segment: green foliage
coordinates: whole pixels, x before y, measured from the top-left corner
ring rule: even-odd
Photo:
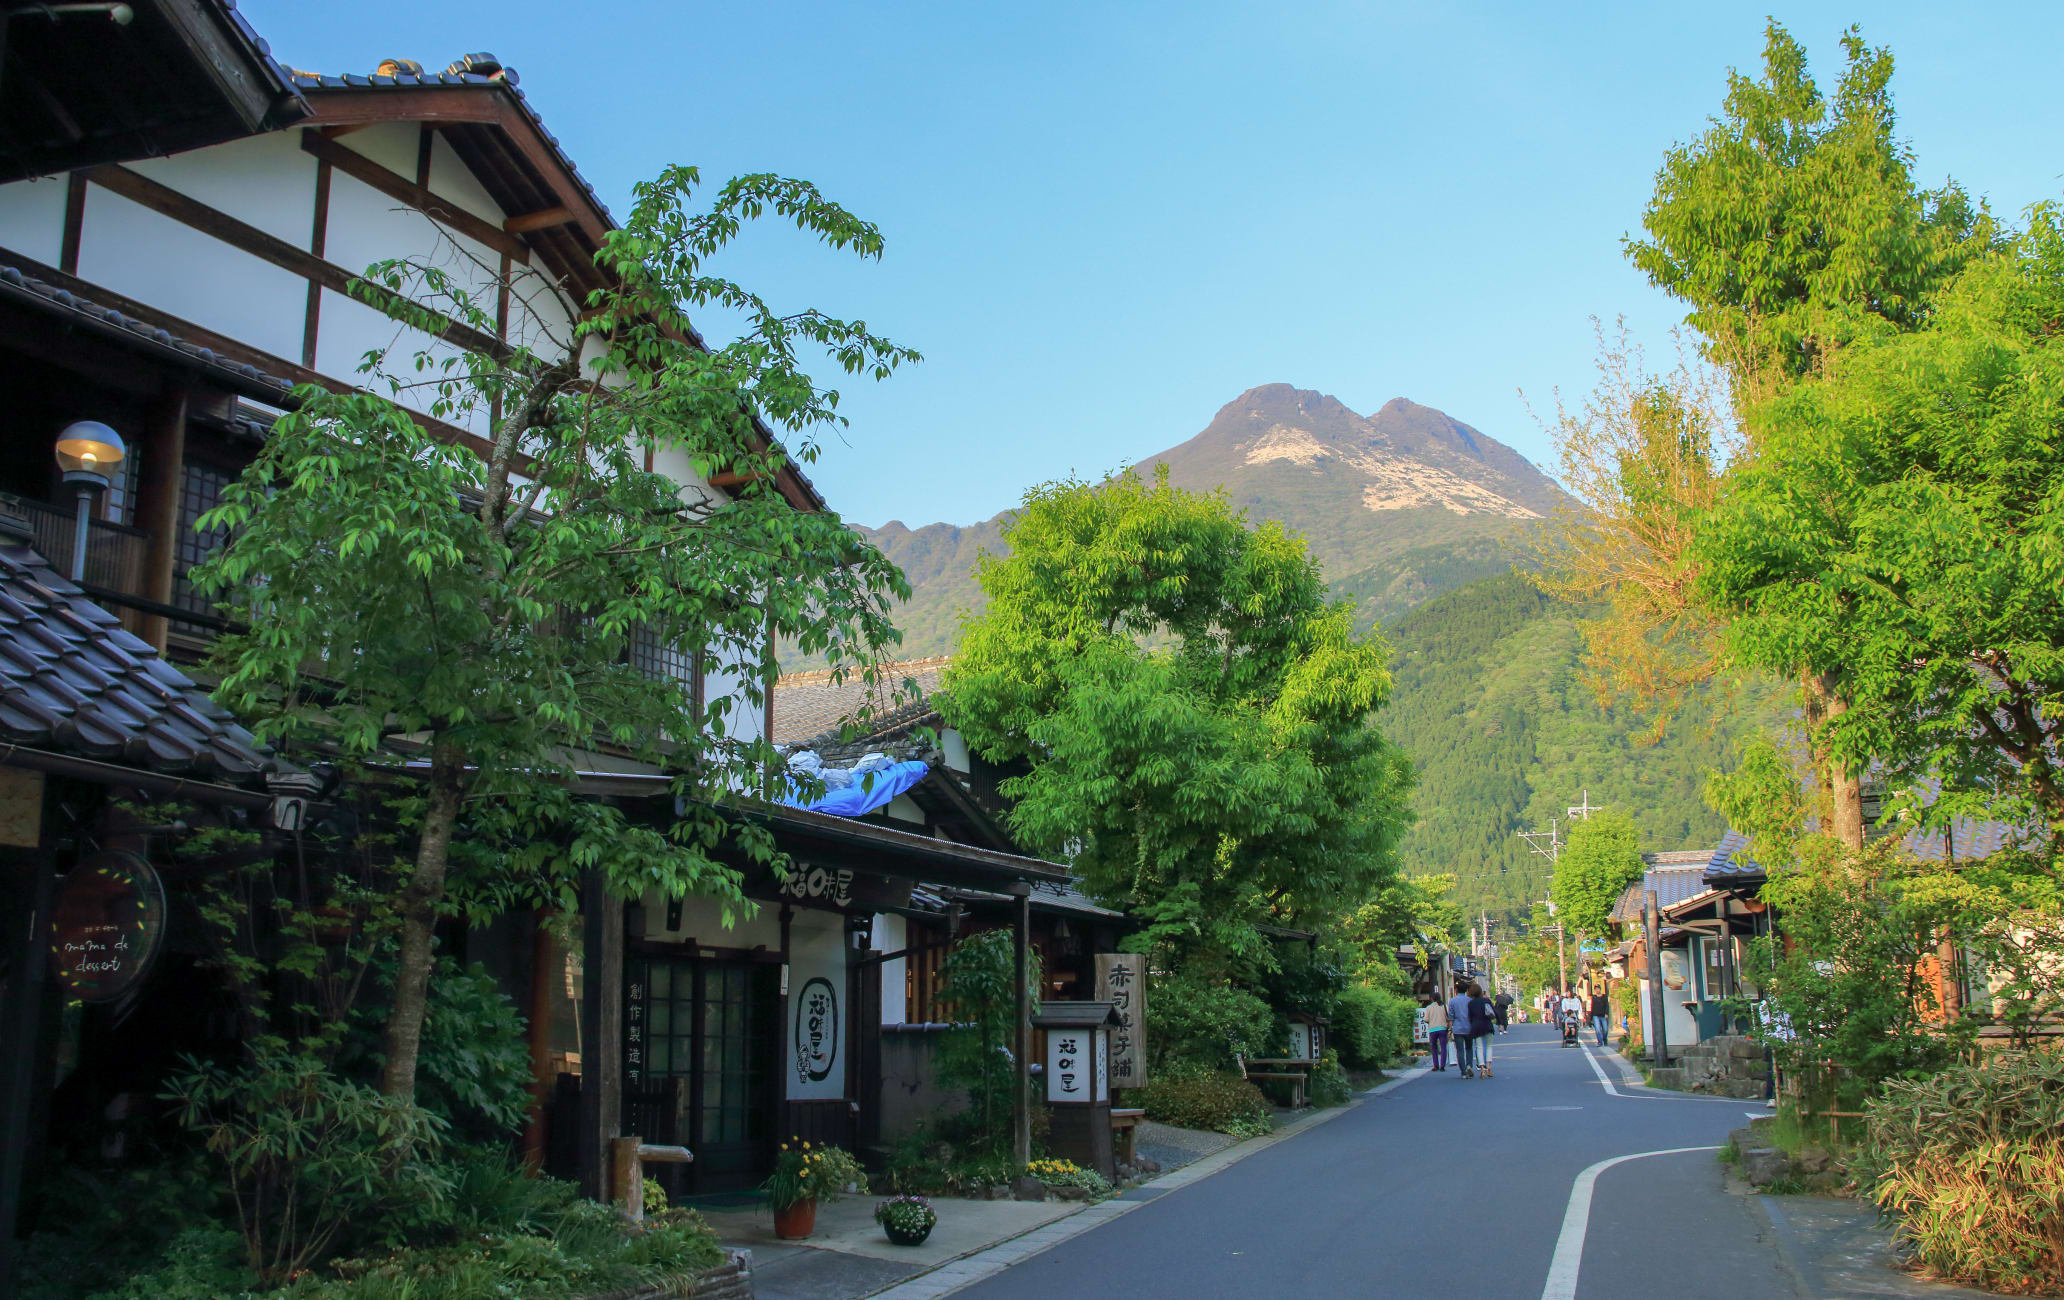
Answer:
[[[216,1225],[189,1227],[172,1238],[157,1265],[94,1294],[93,1300],[245,1300],[255,1292],[251,1271],[246,1267],[242,1238],[236,1231]]]
[[[463,969],[448,958],[439,960],[420,1048],[421,1073],[418,1102],[445,1120],[454,1134],[469,1141],[488,1142],[512,1136],[523,1127],[531,1101],[531,1065],[524,1018],[511,1000],[501,993],[492,975],[479,963]],[[361,1009],[338,1057],[338,1067],[348,1073],[380,1065],[380,1026],[386,1015],[385,1002]]]
[[[1416,1002],[1391,990],[1365,985],[1352,985],[1340,991],[1331,1018],[1330,1036],[1344,1064],[1357,1069],[1379,1069],[1410,1050],[1417,1011]]]
[[[1413,758],[1418,774],[1413,800],[1417,818],[1400,845],[1405,872],[1414,877],[1450,872],[1456,881],[1451,898],[1471,916],[1481,906],[1508,927],[1527,919],[1534,901],[1546,897],[1548,862],[1530,853],[1513,832],[1547,824],[1588,788],[1592,802],[1629,812],[1645,846],[1663,849],[1711,847],[1726,830],[1726,821],[1705,804],[1700,793],[1714,753],[1730,750],[1739,736],[1775,725],[1793,709],[1778,690],[1758,680],[1703,688],[1689,694],[1672,728],[1650,741],[1626,714],[1599,706],[1582,670],[1585,622],[1593,612],[1549,600],[1522,575],[1511,574],[1472,585],[1425,604],[1390,629],[1396,690],[1384,713],[1386,733]]]
[[[2057,760],[2058,716],[2064,705],[2064,603],[2054,598],[2064,580],[2064,421],[2055,398],[2064,370],[2055,322],[2064,314],[2064,218],[2047,204],[2031,211],[2028,229],[1999,250],[1976,259],[1942,292],[1924,328],[1850,346],[1836,372],[1752,408],[1759,455],[1733,476],[1733,493],[1699,530],[1705,589],[1733,615],[1730,644],[1743,661],[1763,665],[1803,664],[1838,681],[1849,705],[1816,738],[1852,771],[1874,763],[1893,789],[1939,782],[1941,796],[1910,810],[1937,824],[1956,816],[1991,816],[2064,828],[2064,771]]]
[[[1868,47],[1854,28],[1842,37],[1847,65],[1831,101],[1823,96],[1808,73],[1804,48],[1774,21],[1768,25],[1762,77],[1731,73],[1723,111],[1701,138],[1667,152],[1643,223],[1648,239],[1627,239],[1627,254],[1654,284],[1691,305],[1689,322],[1707,339],[1711,356],[1741,374],[1776,380],[1808,374],[1824,363],[1829,352],[1858,337],[1915,327],[1925,318],[1933,292],[1984,246],[1990,225],[1953,183],[1927,193],[1914,187],[1911,153],[1895,136],[1890,51]]]
[[[994,929],[972,935],[956,944],[942,965],[941,999],[952,1008],[954,1027],[941,1043],[937,1061],[938,1078],[943,1086],[966,1089],[970,1100],[969,1116],[979,1125],[972,1144],[986,1151],[1000,1151],[1009,1144],[1016,1075],[1011,1051],[1016,1025],[1016,962],[1013,936],[1008,930]],[[1039,971],[1030,971],[1029,990],[1034,1013],[1038,1007]]]
[[[877,257],[881,235],[799,181],[748,175],[721,187],[706,211],[689,210],[699,174],[675,167],[640,187],[625,228],[607,234],[599,259],[608,281],[570,328],[528,319],[495,354],[461,352],[408,331],[366,357],[367,385],[425,405],[441,419],[490,427],[486,453],[441,439],[387,396],[302,387],[248,469],[199,524],[231,539],[196,576],[248,629],[217,642],[218,696],[267,740],[390,769],[425,762],[400,809],[414,856],[400,899],[396,981],[383,1052],[385,1092],[412,1097],[437,916],[457,904],[486,912],[522,897],[570,910],[579,870],[598,869],[621,895],[698,893],[744,908],[738,873],[712,852],[727,829],[716,807],[762,785],[777,758],[768,743],[737,736],[724,709],[701,710],[684,680],[641,673],[630,661],[634,646],[685,649],[740,667],[742,709],[756,713],[770,685],[769,635],[867,672],[895,638],[881,607],[907,589],[890,564],[829,513],[793,508],[778,486],[790,458],[813,460],[821,431],[839,426],[838,397],[805,374],[799,349],[820,349],[846,372],[880,378],[916,355],[821,312],[782,312],[704,265],[749,221],[771,212],[832,248]],[[497,286],[465,285],[434,258],[374,266],[356,286],[362,298],[419,330],[441,333],[425,307],[496,336]],[[576,797],[569,780],[582,752],[603,744],[675,776],[686,812],[665,832],[634,823],[613,806]],[[485,893],[451,897],[454,837],[501,854]],[[704,477],[727,471],[741,482],[735,498],[694,495],[645,465],[656,456],[683,457]],[[685,313],[707,305],[743,320],[739,338],[706,348]],[[739,834],[751,857],[774,857],[767,835]],[[764,437],[755,414],[789,440],[785,448]]]
[[[1050,1187],[1078,1187],[1095,1198],[1109,1196],[1113,1190],[1109,1182],[1094,1170],[1081,1167],[1069,1160],[1049,1157],[1031,1161],[1027,1166],[1025,1172]]]
[[[1185,1063],[1211,1070],[1231,1067],[1239,1056],[1263,1055],[1275,1034],[1275,1016],[1269,1005],[1254,993],[1222,977],[1213,977],[1199,970],[1157,976],[1147,1006],[1148,1041],[1153,1070],[1160,1071]]]
[[[850,1153],[836,1146],[813,1144],[798,1137],[793,1137],[782,1144],[772,1171],[762,1187],[771,1207],[779,1212],[806,1200],[835,1201],[850,1189],[864,1193],[867,1189],[867,1179],[864,1171]]]
[[[170,1095],[182,1124],[198,1133],[227,1176],[249,1270],[268,1284],[282,1281],[318,1262],[355,1227],[362,1228],[403,1207],[417,1213],[438,1210],[451,1194],[451,1173],[433,1162],[445,1137],[444,1121],[415,1104],[342,1079],[313,1057],[261,1046],[249,1064],[234,1069],[197,1061],[171,1084]]]
[[[1030,771],[1005,783],[1015,829],[1029,849],[1068,857],[1087,892],[1149,920],[1140,947],[1159,943],[1268,961],[1256,922],[1332,912],[1367,897],[1394,874],[1408,766],[1369,721],[1390,691],[1380,646],[1354,636],[1351,609],[1327,602],[1318,570],[1302,543],[1271,523],[1254,528],[1219,495],[1199,496],[1128,475],[1097,487],[1071,481],[1034,489],[1006,531],[1010,556],[985,559],[978,573],[990,605],[964,625],[961,651],[948,671],[941,709],[977,753],[999,764],[1024,759]]]
[[[31,1233],[21,1247],[19,1284],[21,1300],[75,1300],[118,1287],[126,1279],[176,1257],[188,1271],[225,1256],[236,1283],[246,1279],[239,1236],[221,1224],[223,1192],[197,1154],[105,1174],[71,1164],[49,1169],[26,1185],[24,1225]],[[174,1249],[175,1240],[191,1230],[200,1235]]]
[[[2064,1052],[2047,1049],[1997,1052],[1978,1064],[1960,1063],[1924,1079],[1891,1082],[1870,1105],[1867,1183],[1879,1205],[1895,1216],[1917,1262],[1931,1274],[2006,1292],[2051,1294],[2064,1287],[2064,1243],[2057,1220],[2057,1195],[2064,1176]]]
[[[1131,1095],[1149,1119],[1179,1127],[1223,1132],[1239,1137],[1257,1136],[1270,1130],[1270,1110],[1264,1097],[1254,1085],[1236,1074],[1184,1064],[1173,1064],[1153,1076],[1148,1084]]]
[[[1323,1108],[1345,1105],[1352,1095],[1352,1090],[1338,1055],[1329,1049],[1310,1073],[1309,1098],[1312,1105]]]
[[[906,1194],[893,1197],[878,1203],[874,1211],[874,1219],[887,1230],[908,1234],[927,1231],[937,1224],[937,1212],[923,1196]]]
[[[1558,908],[1556,919],[1578,936],[1597,938],[1606,932],[1609,914],[1628,884],[1641,878],[1644,870],[1638,832],[1631,818],[1622,812],[1608,809],[1576,824],[1556,866],[1551,892]]]

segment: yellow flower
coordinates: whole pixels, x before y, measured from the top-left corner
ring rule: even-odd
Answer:
[[[811,1144],[805,1140],[802,1145],[804,1150],[807,1151],[811,1149]]]
[[[785,1143],[781,1145],[781,1151],[789,1151],[789,1145]]]

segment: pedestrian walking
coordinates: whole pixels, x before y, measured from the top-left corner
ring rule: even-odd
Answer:
[[[1493,1000],[1497,1033],[1509,1033],[1510,1021],[1510,1010],[1515,1000],[1509,993],[1500,991]]]
[[[1469,1032],[1471,1022],[1469,985],[1458,986],[1455,994],[1447,1002],[1446,1009],[1451,1028],[1451,1041],[1455,1050],[1455,1058],[1461,1077],[1468,1079],[1474,1077],[1473,1039]]]
[[[1429,1031],[1429,1045],[1432,1068],[1435,1072],[1444,1072],[1447,1067],[1447,1051],[1449,1035],[1449,1020],[1447,1007],[1436,997],[1429,997],[1422,1008]]]
[[[1578,1044],[1578,1029],[1585,1014],[1584,1005],[1577,995],[1575,986],[1565,988],[1559,1008],[1565,1046]]]
[[[1605,1047],[1608,1041],[1611,1011],[1610,1000],[1602,985],[1593,994],[1590,1001],[1590,1014],[1599,1047]]]
[[[1491,1066],[1493,1041],[1495,1033],[1495,1003],[1485,996],[1480,986],[1471,985],[1469,1001],[1470,1029],[1477,1073],[1481,1077],[1493,1077]]]

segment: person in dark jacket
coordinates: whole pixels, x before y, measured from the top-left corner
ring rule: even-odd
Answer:
[[[1611,1012],[1610,999],[1604,988],[1600,985],[1592,995],[1589,1005],[1589,1013],[1596,1036],[1598,1047],[1605,1047],[1608,1041]]]
[[[1493,1071],[1491,1067],[1493,1039],[1496,1026],[1496,1008],[1492,1000],[1485,996],[1481,986],[1471,985],[1470,990],[1469,1011],[1470,1027],[1476,1059],[1477,1074],[1481,1077],[1493,1077]]]
[[[1514,1000],[1511,994],[1501,991],[1493,999],[1496,1029],[1500,1033],[1508,1033],[1510,1010]]]

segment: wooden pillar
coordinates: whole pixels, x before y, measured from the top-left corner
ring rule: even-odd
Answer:
[[[532,1099],[524,1136],[524,1158],[531,1170],[543,1169],[549,1152],[548,1105],[556,1083],[550,1067],[551,1029],[555,979],[559,971],[559,955],[549,927],[554,915],[551,909],[537,909],[534,914],[534,928],[528,1032],[532,1071]]]
[[[1643,917],[1653,1012],[1654,1041],[1650,1045],[1651,1058],[1657,1066],[1668,1064],[1667,1034],[1664,1017],[1666,1012],[1659,935],[1660,928],[1657,891],[1645,890]]]
[[[583,878],[582,905],[584,952],[580,1166],[584,1193],[594,1199],[607,1199],[610,1143],[621,1134],[624,925],[622,904],[610,894],[599,871],[589,871]]]
[[[1030,884],[1017,882],[1008,891],[1015,899],[1014,949],[1015,995],[1016,1007],[1014,1057],[1015,1075],[1014,1098],[1014,1157],[1017,1168],[1021,1171],[1030,1161],[1030,1060],[1032,1037],[1029,998],[1030,972],[1029,968]]]
[[[47,947],[56,882],[45,827],[46,780],[41,774],[0,768],[7,781],[5,831],[20,832],[7,838],[36,844],[17,843],[0,849],[0,874],[14,889],[4,941],[8,950],[10,975],[5,1004],[0,1006],[0,1296],[15,1294],[19,1251],[16,1239],[25,1171],[33,1138],[32,1131],[47,979]]]
[[[180,509],[189,391],[182,385],[164,392],[154,407],[144,441],[136,523],[151,534],[141,596],[164,605],[172,601],[176,573]],[[147,616],[143,637],[161,654],[165,653],[170,624],[166,618]]]

